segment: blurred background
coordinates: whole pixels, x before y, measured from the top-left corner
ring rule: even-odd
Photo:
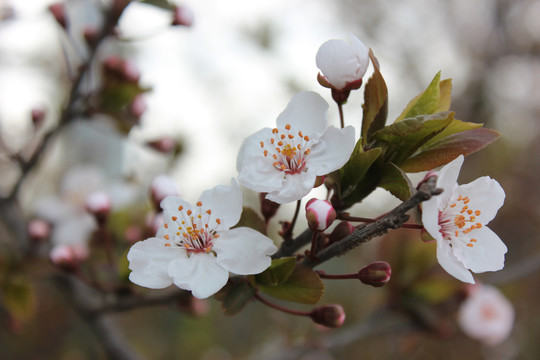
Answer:
[[[339,116],[328,90],[316,83],[315,53],[326,39],[346,39],[352,33],[374,51],[389,90],[389,121],[393,120],[413,97],[423,90],[440,69],[444,78],[453,78],[453,109],[458,119],[481,123],[502,133],[500,140],[466,159],[459,183],[464,184],[486,174],[500,182],[508,198],[490,226],[509,247],[504,270],[475,276],[479,281],[496,286],[515,307],[515,322],[509,338],[493,346],[468,337],[461,329],[456,315],[468,289],[437,267],[434,246],[420,241],[417,231],[399,231],[372,242],[323,266],[328,273],[348,273],[376,260],[389,261],[393,270],[392,280],[383,288],[373,288],[351,281],[328,281],[321,304],[341,302],[348,316],[344,326],[334,331],[315,326],[309,319],[283,314],[252,302],[237,316],[224,316],[218,301],[210,300],[183,306],[147,306],[108,314],[106,325],[115,327],[119,336],[143,358],[152,359],[476,359],[538,359],[540,330],[540,244],[539,239],[540,209],[540,142],[540,0],[449,0],[445,1],[305,0],[170,1],[186,10],[186,24],[171,27],[172,12],[150,4],[133,1],[121,15],[115,38],[107,38],[100,45],[79,89],[89,96],[115,87],[102,77],[115,66],[110,56],[125,59],[123,79],[136,96],[129,97],[128,112],[83,112],[58,131],[34,169],[18,184],[22,171],[16,157],[31,154],[45,134],[59,126],[74,74],[90,53],[87,46],[90,30],[104,21],[99,9],[111,3],[105,0],[69,0],[64,3],[69,25],[65,32],[49,9],[52,0],[0,0],[0,193],[7,198],[16,186],[24,220],[41,217],[57,225],[75,211],[86,212],[78,199],[97,189],[108,192],[114,208],[108,225],[118,237],[136,241],[148,233],[152,204],[149,196],[154,178],[166,173],[181,196],[193,203],[203,191],[236,177],[236,154],[244,138],[263,127],[271,127],[294,93],[305,89],[318,92],[330,103],[329,123],[338,126]],[[103,359],[108,357],[101,340],[71,306],[49,275],[59,271],[48,262],[47,247],[39,246],[27,264],[14,266],[8,244],[1,247],[2,283],[13,283],[7,273],[25,274],[23,282],[11,296],[3,285],[4,305],[0,312],[0,359]],[[352,210],[360,216],[378,216],[398,204],[387,192],[378,191]],[[345,122],[360,129],[364,88],[352,93],[345,108]],[[65,227],[68,239],[88,235],[82,215]],[[278,220],[290,220],[294,207],[282,205],[268,233],[277,241]],[[258,209],[258,195],[246,192],[244,203]],[[3,226],[0,233],[6,243],[12,242]],[[90,99],[104,109],[104,98]],[[6,210],[1,213],[3,220],[14,215]],[[302,221],[297,224],[297,233],[306,227]]]

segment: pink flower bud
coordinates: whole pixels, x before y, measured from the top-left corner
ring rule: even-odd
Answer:
[[[99,29],[94,26],[88,26],[84,28],[83,32],[83,36],[86,42],[90,47],[94,47],[96,45],[98,36],[98,30]]]
[[[178,195],[178,190],[176,184],[172,178],[167,175],[157,175],[153,180],[150,187],[151,197],[153,203],[155,207],[156,211],[161,212],[160,204],[162,200],[166,197],[170,195]]]
[[[146,143],[151,147],[151,148],[162,153],[170,153],[176,148],[177,142],[174,138],[168,136],[164,136],[164,137]]]
[[[383,261],[378,261],[370,264],[360,270],[358,274],[359,279],[362,283],[376,287],[380,287],[386,284],[390,280],[391,276],[391,267],[387,262]]]
[[[315,308],[310,314],[310,316],[315,323],[328,327],[333,328],[337,328],[342,326],[345,320],[346,316],[344,310],[342,306],[338,304],[334,304],[330,305],[326,305],[319,307]]]
[[[51,228],[48,222],[40,219],[34,219],[29,222],[27,229],[29,238],[34,241],[39,242],[43,241],[49,238]]]
[[[336,212],[329,201],[316,199],[312,199],[307,202],[306,207],[306,216],[308,221],[308,225],[311,231],[318,231],[320,232],[326,230],[333,222],[337,216]]]
[[[86,208],[88,212],[94,215],[99,224],[104,224],[110,212],[111,208],[111,201],[109,196],[105,192],[96,191],[87,196],[86,201]]]
[[[147,109],[147,105],[145,100],[142,94],[138,94],[128,106],[128,112],[132,115],[137,118],[140,118],[144,113]]]
[[[45,115],[45,111],[41,108],[35,108],[31,110],[31,118],[35,129],[39,129],[42,125],[44,121]]]
[[[353,225],[349,222],[345,221],[338,224],[331,233],[330,235],[330,239],[329,244],[334,243],[341,240],[352,233],[355,229]]]
[[[173,18],[172,25],[175,26],[182,26],[191,27],[194,21],[194,16],[193,11],[189,8],[185,6],[175,6],[174,10],[173,11]]]
[[[89,254],[88,248],[83,245],[74,244],[70,245],[62,245],[56,246],[50,251],[49,256],[53,264],[59,267],[64,270],[69,271],[73,271],[77,269],[81,263],[88,258]]]
[[[137,66],[133,61],[124,59],[121,63],[120,65],[120,69],[123,76],[126,81],[133,83],[137,83],[140,79],[140,72]]]
[[[321,45],[316,55],[316,65],[320,69],[325,81],[319,80],[320,84],[330,84],[335,90],[349,90],[358,89],[369,64],[369,50],[359,39],[351,35],[350,38],[350,44],[342,40],[330,40]]]
[[[48,9],[50,12],[54,17],[57,22],[62,28],[67,29],[68,24],[67,23],[67,19],[66,15],[65,6],[63,3],[54,3],[49,6]]]
[[[261,204],[261,212],[264,217],[266,222],[268,222],[276,213],[280,206],[281,205],[270,200],[266,199],[266,193],[260,193],[259,196]]]

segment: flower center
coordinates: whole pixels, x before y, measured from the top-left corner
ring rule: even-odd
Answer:
[[[268,158],[272,159],[274,168],[287,174],[295,174],[305,170],[306,160],[311,151],[309,147],[311,139],[300,131],[296,134],[291,132],[291,125],[287,124],[284,129],[274,128],[272,131],[273,137],[270,138],[270,144],[261,141],[260,144],[263,151],[263,155]]]
[[[471,231],[481,228],[484,225],[476,220],[476,216],[480,215],[482,211],[469,208],[468,204],[470,200],[468,196],[464,197],[460,195],[455,201],[449,204],[447,208],[439,212],[439,219],[440,231],[444,238],[448,240],[453,240],[471,232]],[[472,248],[477,241],[478,240],[472,237],[466,245]]]
[[[168,234],[163,237],[167,240],[172,240],[174,245],[182,247],[187,251],[188,255],[192,253],[208,253],[212,252],[212,241],[219,236],[213,228],[208,223],[212,212],[211,209],[204,210],[202,206],[202,202],[198,201],[195,213],[191,210],[184,211],[183,207],[179,206],[178,210],[181,214],[181,218],[174,216],[171,217],[172,222],[177,228],[173,229],[165,222],[164,227],[170,232],[172,236]],[[216,217],[215,221],[218,226],[221,222],[220,219]],[[165,246],[172,246],[168,242]],[[174,235],[174,230],[178,231]]]

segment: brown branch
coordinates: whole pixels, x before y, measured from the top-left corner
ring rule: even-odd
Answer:
[[[401,227],[410,217],[405,213],[422,202],[428,200],[433,196],[441,193],[442,189],[436,188],[436,177],[432,177],[422,184],[417,192],[410,198],[402,203],[375,222],[359,228],[342,240],[331,245],[317,253],[317,259],[311,259],[307,257],[302,261],[306,266],[314,267],[334,257],[342,255],[377,236],[383,235],[391,229],[396,229]]]

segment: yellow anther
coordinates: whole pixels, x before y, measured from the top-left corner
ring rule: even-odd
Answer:
[[[268,153],[267,149],[266,151],[265,149],[263,153],[266,158],[268,154]]]
[[[299,150],[301,150],[301,146],[299,143],[297,146],[298,151]]]
[[[291,125],[290,124],[286,124],[285,127],[285,129],[290,130],[291,129]]]
[[[468,247],[472,247],[475,246],[471,243],[468,243],[467,245]]]
[[[276,151],[279,153],[281,153],[281,149],[280,148],[276,148]]]
[[[200,214],[196,217],[199,219],[203,218],[202,217]]]
[[[462,200],[462,196],[460,195],[457,200],[457,201],[461,201]]]
[[[480,228],[484,225],[482,223],[476,223],[476,228]]]
[[[182,211],[183,210],[183,206],[181,204],[178,208],[179,211]]]
[[[216,222],[217,224],[221,224],[221,220],[218,218],[216,218]]]
[[[164,225],[165,229],[169,228],[168,227],[168,225],[166,222]]]
[[[172,216],[171,220],[172,218],[172,221],[176,221],[178,218],[176,216]]]
[[[456,203],[454,203],[449,206],[452,208],[456,206]]]
[[[470,242],[477,242],[477,240],[473,238],[474,239],[470,239]]]
[[[270,140],[271,144],[274,144],[275,140],[276,139],[272,138]]]
[[[478,216],[482,213],[481,212],[480,210],[476,210],[475,213],[476,216]]]
[[[277,155],[275,154],[273,154],[273,157],[276,161],[277,159]]]
[[[262,149],[264,146],[264,142],[262,141],[260,141],[260,145]]]
[[[179,232],[177,232],[176,235],[179,236],[182,234]]]
[[[304,140],[307,141],[309,141],[309,137],[306,135],[305,137],[304,135]]]
[[[274,128],[272,131],[273,134],[276,134],[280,131],[276,128]]]
[[[169,243],[164,244],[165,247],[169,247],[172,245]]]
[[[294,135],[290,134],[288,136],[289,139],[293,139],[294,137]]]
[[[468,211],[467,209],[467,213],[470,215],[472,215],[473,211],[469,209]]]
[[[280,137],[282,140],[286,138],[286,135],[284,134],[283,133]]]
[[[298,133],[299,137],[303,138],[304,137],[302,132],[300,130]]]
[[[276,144],[279,146],[283,146],[283,141],[280,141]]]
[[[202,202],[200,201],[199,201],[195,204],[199,207],[203,206],[202,205]]]
[[[455,232],[455,236],[458,237],[459,233],[460,232],[456,230]]]
[[[164,235],[164,239],[169,240],[169,236],[168,235]]]
[[[190,210],[189,211],[188,209],[187,214],[189,217],[192,213],[192,211]]]

